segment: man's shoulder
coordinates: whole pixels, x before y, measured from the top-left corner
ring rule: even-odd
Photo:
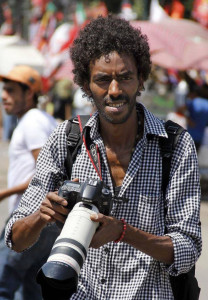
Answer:
[[[36,123],[43,124],[43,126],[45,126],[49,125],[54,127],[55,128],[58,124],[58,123],[54,117],[45,111],[36,108],[32,108],[34,109],[30,109],[24,116],[23,121],[25,123],[29,123],[33,122],[33,125],[36,121]]]
[[[28,111],[25,115],[25,116],[29,118],[32,117],[36,118],[37,117],[49,118],[50,119],[56,121],[54,117],[45,111],[43,110],[41,110],[37,108],[33,108],[29,110]]]
[[[142,109],[144,113],[144,123],[145,131],[146,135],[160,137],[167,137],[167,134],[164,125],[164,120],[161,119],[157,116],[148,110],[143,104],[139,103],[139,106],[137,103],[137,107],[143,108]]]
[[[44,137],[44,139],[51,137],[54,143],[55,140],[64,141],[66,136],[65,131],[67,121],[61,122],[63,123],[58,123],[54,118],[45,112],[37,109],[31,109],[24,115],[18,127],[25,135],[25,137],[36,138],[38,139]]]
[[[64,140],[65,141],[67,137],[66,131],[67,123],[68,125],[68,120],[65,120],[65,121],[58,123],[57,124],[56,128],[54,130],[52,135],[59,140],[62,141]]]
[[[42,111],[40,111],[40,110],[36,108],[31,108],[33,109],[28,110],[24,115],[21,120],[22,124],[24,121],[24,123],[29,122],[34,122],[36,120],[40,119],[43,115]]]
[[[195,105],[195,107],[202,107],[204,109],[208,110],[208,99],[200,97],[198,97],[193,100],[193,105]]]

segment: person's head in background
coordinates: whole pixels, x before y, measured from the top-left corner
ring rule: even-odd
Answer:
[[[23,116],[27,111],[33,108],[37,107],[38,101],[38,97],[42,90],[42,82],[40,74],[34,69],[28,66],[20,65],[21,66],[16,66],[10,71],[8,75],[0,75],[0,79],[3,83],[2,98],[3,106],[7,114],[11,115],[15,115],[19,118]]]

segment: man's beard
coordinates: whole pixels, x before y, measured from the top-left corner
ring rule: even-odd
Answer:
[[[127,105],[128,109],[127,113],[121,118],[114,119],[104,111],[104,106],[100,105],[96,106],[99,113],[106,121],[112,124],[121,124],[125,123],[131,114],[135,105],[136,101],[130,100],[131,99],[127,96],[122,95],[116,98],[111,96],[112,97],[106,96],[103,100],[103,101],[105,104],[110,102],[112,103],[115,101],[125,101],[125,105]],[[136,97],[135,98],[136,100]]]

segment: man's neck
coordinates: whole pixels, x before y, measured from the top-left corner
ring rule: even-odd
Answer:
[[[136,145],[141,138],[143,134],[143,129],[142,122],[139,126],[140,121],[143,122],[140,118],[139,114],[139,121],[136,109],[129,119],[125,123],[121,124],[113,124],[105,122],[100,121],[100,132],[104,142],[110,172],[112,180],[114,186],[121,186],[123,181]]]
[[[25,109],[25,111],[22,111],[20,114],[16,115],[18,119],[21,119],[26,113],[32,109],[37,108],[35,105],[33,106],[32,106],[29,108]]]
[[[104,120],[100,120],[100,132],[104,142],[105,146],[114,150],[116,150],[116,148],[120,148],[132,146],[135,142],[136,137],[138,132],[138,119],[136,111],[135,111],[131,117],[124,123],[120,124],[113,124],[108,122]]]

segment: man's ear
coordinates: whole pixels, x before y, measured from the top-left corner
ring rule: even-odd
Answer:
[[[29,104],[34,105],[35,104],[33,98],[34,100],[34,92],[30,89],[28,89],[24,92],[26,93],[27,103],[31,103]]]
[[[144,90],[144,82],[142,78],[139,79],[139,83],[138,90],[140,91]]]
[[[142,91],[144,91],[144,82],[142,78],[139,78],[139,81],[137,91],[137,96],[140,96]]]
[[[90,99],[91,95],[92,97],[92,93],[90,87],[89,88],[89,83],[87,82],[85,82],[83,88],[84,91]]]

